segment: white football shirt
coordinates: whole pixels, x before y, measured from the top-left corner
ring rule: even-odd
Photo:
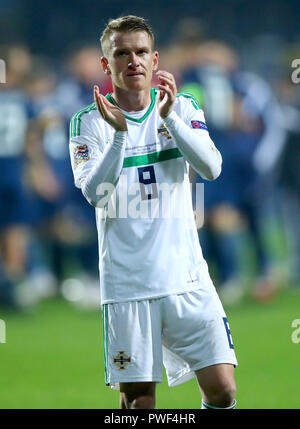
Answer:
[[[99,243],[99,261],[101,296],[101,304],[148,299],[187,292],[211,285],[207,265],[202,255],[193,214],[190,185],[188,175],[188,164],[181,154],[159,115],[156,104],[157,90],[151,89],[151,104],[143,112],[125,113],[128,129],[128,135],[121,174],[114,193],[108,198],[111,184],[100,184],[99,195],[103,195],[102,203],[96,209],[96,219]],[[75,114],[70,122],[70,153],[76,187],[80,188],[88,175],[103,153],[105,146],[112,143],[115,131],[108,123],[103,121],[94,103]],[[178,94],[173,109],[184,122],[201,133],[207,133],[203,112],[195,99],[190,94]],[[107,99],[115,104],[109,93]]]

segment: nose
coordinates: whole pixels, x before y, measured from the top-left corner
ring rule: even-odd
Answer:
[[[133,53],[130,56],[128,66],[129,67],[135,68],[138,67],[139,63],[139,59],[138,56]]]

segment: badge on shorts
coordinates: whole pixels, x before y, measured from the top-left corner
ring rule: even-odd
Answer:
[[[85,144],[83,145],[82,145],[75,147],[74,151],[74,155],[75,169],[80,163],[88,161],[90,159],[89,154],[89,150],[87,145]]]
[[[120,370],[124,370],[129,363],[131,363],[131,357],[126,354],[125,351],[119,351],[117,355],[114,358],[114,364],[118,365]]]

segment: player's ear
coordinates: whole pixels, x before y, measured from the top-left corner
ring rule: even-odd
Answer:
[[[108,59],[106,57],[102,56],[101,59],[100,58],[102,68],[105,74],[110,75],[111,73],[110,68],[108,63]]]
[[[156,71],[158,69],[158,65],[159,55],[157,51],[156,50],[153,54],[153,71]]]

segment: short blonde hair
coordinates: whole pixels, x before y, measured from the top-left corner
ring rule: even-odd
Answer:
[[[103,54],[107,56],[108,51],[105,45],[111,35],[116,32],[137,32],[142,31],[147,33],[151,40],[151,45],[154,50],[154,35],[150,26],[144,18],[132,15],[124,16],[116,19],[112,19],[109,21],[100,38],[101,47]]]

